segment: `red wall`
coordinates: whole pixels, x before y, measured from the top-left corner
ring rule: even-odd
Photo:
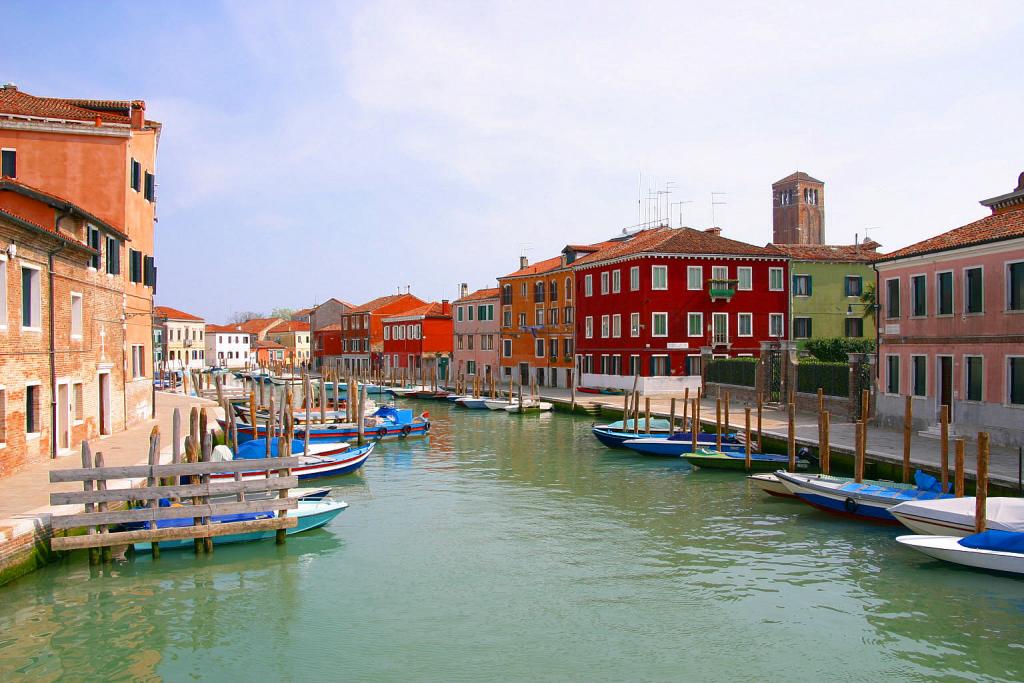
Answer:
[[[642,257],[620,262],[575,270],[576,306],[576,352],[580,355],[594,355],[592,372],[600,372],[600,354],[622,354],[622,374],[628,374],[629,354],[641,355],[641,375],[649,375],[651,355],[669,355],[672,375],[686,374],[686,355],[699,354],[700,347],[711,345],[711,334],[708,330],[712,312],[728,312],[731,348],[715,347],[713,353],[734,356],[741,354],[759,355],[761,341],[779,340],[769,336],[769,313],[784,313],[783,334],[787,333],[789,285],[788,262],[781,259],[665,257]],[[736,278],[738,266],[752,267],[752,290],[736,292],[730,301],[718,300],[712,303],[706,280],[711,278],[712,266],[729,266],[729,278]],[[601,338],[601,316],[621,314],[622,329],[620,338]],[[621,270],[621,293],[601,295],[601,272]],[[668,265],[668,290],[652,290],[651,268],[655,265]],[[668,312],[668,337],[652,337],[652,312]],[[704,337],[688,337],[688,315],[691,311],[704,314]],[[703,266],[703,290],[687,290],[687,266]],[[740,312],[753,314],[753,337],[738,337],[737,316]],[[783,291],[768,291],[769,267],[783,267]],[[630,313],[639,312],[642,327],[638,337],[630,337]],[[640,266],[640,286],[638,291],[630,291],[629,271],[632,266]],[[584,279],[588,274],[593,276],[593,295],[586,297]],[[588,340],[584,334],[587,316],[593,317],[593,336]],[[667,350],[667,343],[688,343],[688,350]]]

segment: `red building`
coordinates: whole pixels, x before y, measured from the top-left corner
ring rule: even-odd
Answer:
[[[413,373],[420,369],[426,377],[433,377],[435,367],[439,378],[446,378],[453,351],[453,322],[450,302],[444,301],[425,305],[409,311],[382,319],[384,368],[400,372],[404,369]]]
[[[718,228],[701,231],[688,228],[663,228],[650,231],[574,260],[577,362],[582,373],[649,377],[699,374],[702,348],[716,356],[757,356],[762,342],[786,338],[788,306],[788,259],[767,249],[722,237]]]
[[[374,369],[378,370],[383,367],[383,319],[389,316],[404,313],[423,306],[428,303],[415,296],[407,293],[379,297],[359,306],[354,307],[340,316],[340,332],[341,354],[338,362],[345,371]]]

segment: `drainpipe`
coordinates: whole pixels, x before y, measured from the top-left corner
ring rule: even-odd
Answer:
[[[57,249],[47,252],[48,268],[48,320],[49,324],[48,343],[48,350],[50,371],[51,406],[50,415],[51,419],[50,434],[50,451],[52,459],[56,459],[57,455],[57,388],[55,360],[56,353],[55,342],[54,283],[54,257],[65,249],[66,245],[62,242]],[[60,221],[69,214],[65,214],[56,216],[55,229],[59,233]]]

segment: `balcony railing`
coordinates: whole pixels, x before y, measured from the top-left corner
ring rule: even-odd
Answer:
[[[734,279],[721,279],[713,278],[708,281],[709,289],[709,293],[712,301],[723,299],[727,301],[731,299],[735,293],[738,280]]]

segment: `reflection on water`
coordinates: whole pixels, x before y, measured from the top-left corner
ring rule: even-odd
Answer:
[[[325,679],[378,680],[928,680],[937,678],[1011,681],[1024,679],[1024,582],[945,566],[902,549],[891,540],[899,530],[848,523],[794,503],[765,497],[734,474],[692,470],[684,462],[636,457],[601,447],[589,433],[590,421],[558,415],[522,416],[462,410],[431,401],[415,407],[430,410],[435,424],[429,439],[381,443],[360,475],[327,480],[352,507],[325,529],[291,538],[283,548],[267,543],[217,548],[212,558],[169,552],[92,575],[80,558],[41,571],[0,590],[0,680],[148,679],[270,680]]]

